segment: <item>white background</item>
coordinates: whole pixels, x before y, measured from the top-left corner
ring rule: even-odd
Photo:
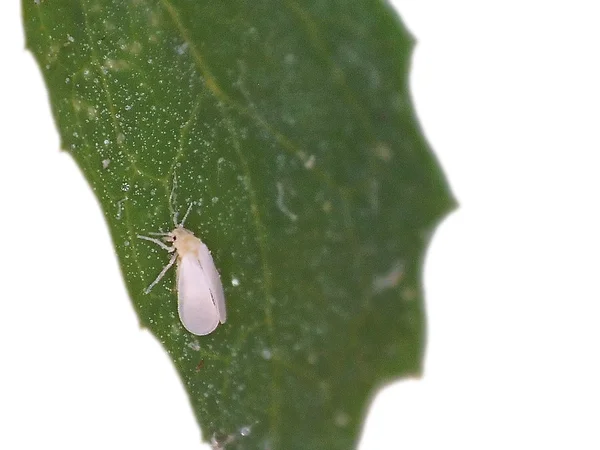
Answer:
[[[439,227],[429,251],[425,274],[429,320],[429,342],[424,379],[396,383],[383,390],[372,405],[360,449],[600,449],[600,368],[599,207],[600,93],[600,10],[593,1],[396,1],[404,20],[419,42],[413,59],[412,84],[416,105],[426,133],[443,166],[461,206]],[[99,206],[69,155],[61,151],[39,70],[24,45],[17,1],[5,2],[0,17],[0,122],[2,153],[0,161],[1,234],[2,238],[0,338],[0,449],[62,448],[198,449],[199,433],[186,397],[168,358],[148,332],[140,330],[126,294]]]

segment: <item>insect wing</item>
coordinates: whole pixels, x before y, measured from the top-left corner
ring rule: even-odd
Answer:
[[[179,263],[177,284],[178,291],[179,316],[182,323],[187,330],[196,335],[206,335],[212,332],[217,326],[219,322],[220,314],[213,300],[208,279],[203,270],[200,262],[195,255],[190,254],[182,257]]]
[[[206,245],[202,243],[198,256],[203,269],[206,276],[207,282],[212,293],[215,304],[219,314],[221,323],[226,323],[226,312],[224,291],[220,277],[215,265],[211,254]]]

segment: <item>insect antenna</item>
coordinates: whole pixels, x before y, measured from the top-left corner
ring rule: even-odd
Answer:
[[[190,203],[181,223],[177,226],[182,227],[183,227],[184,224],[194,204],[194,202],[193,202],[191,203]]]
[[[179,224],[178,219],[179,213],[174,209],[173,204],[175,200],[176,196],[175,190],[177,189],[177,179],[175,171],[173,174],[173,182],[171,191],[169,197],[169,210],[172,216],[175,227],[183,227],[186,220],[189,215],[194,204],[194,202],[190,203],[186,212],[181,222]],[[166,236],[170,234],[166,233],[161,234],[159,233],[154,234],[160,236]]]
[[[173,219],[173,224],[174,222],[175,227],[178,227],[178,213],[174,210],[173,205],[173,204],[175,197],[175,191],[177,187],[177,177],[175,171],[173,174],[173,179],[172,188],[168,200],[169,210]]]

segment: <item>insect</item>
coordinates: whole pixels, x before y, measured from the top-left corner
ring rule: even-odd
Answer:
[[[177,263],[177,276],[178,310],[180,319],[184,327],[194,335],[207,335],[214,331],[219,323],[226,323],[226,313],[224,293],[220,277],[210,252],[206,245],[189,230],[183,227],[193,205],[191,203],[181,223],[177,224],[177,214],[172,215],[175,227],[171,232],[163,233],[149,233],[162,239],[140,235],[136,237],[156,244],[173,255],[168,263],[162,270],[157,277],[145,290],[146,295],[157,285],[176,261]]]

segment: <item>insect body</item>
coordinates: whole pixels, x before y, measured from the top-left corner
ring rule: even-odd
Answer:
[[[177,284],[179,317],[184,327],[190,332],[196,335],[206,335],[215,330],[219,323],[226,323],[226,314],[224,293],[221,281],[210,252],[205,244],[190,231],[184,228],[183,224],[191,209],[191,204],[181,224],[177,224],[175,219],[176,227],[169,233],[155,233],[155,235],[162,236],[162,240],[152,237],[137,235],[138,238],[152,242],[173,254],[169,262],[144,292],[148,293],[162,279],[172,265],[177,261]]]

